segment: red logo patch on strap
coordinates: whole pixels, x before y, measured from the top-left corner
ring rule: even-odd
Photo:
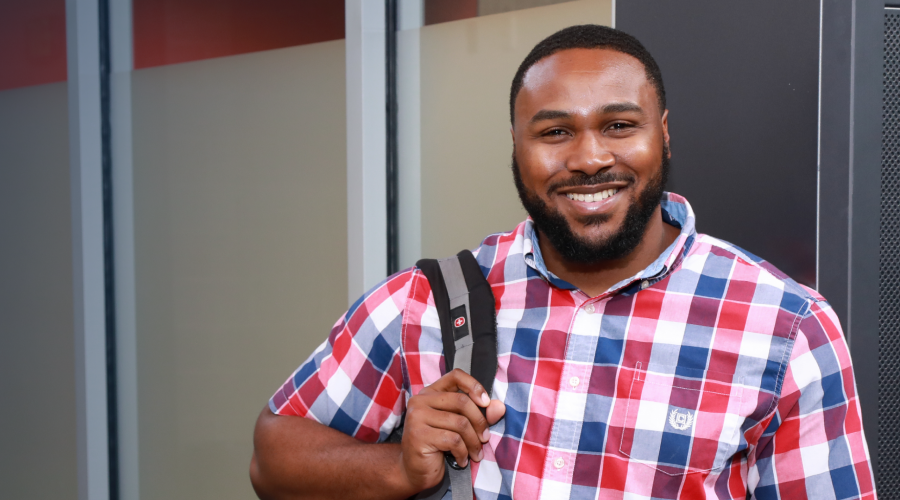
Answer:
[[[459,317],[454,320],[454,326],[458,328],[464,326],[466,321],[465,317]]]

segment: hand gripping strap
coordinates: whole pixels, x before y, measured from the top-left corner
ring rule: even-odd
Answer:
[[[497,351],[495,302],[492,291],[472,253],[465,249],[455,257],[439,260],[423,259],[416,265],[423,272],[430,283],[441,326],[446,372],[456,368],[471,374],[484,388],[490,396],[498,364]],[[447,466],[442,487],[419,499],[439,499],[446,491],[448,475],[454,500],[469,500],[473,499],[471,471],[467,467],[461,471]]]

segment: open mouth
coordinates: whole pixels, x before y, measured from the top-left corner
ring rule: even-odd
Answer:
[[[586,202],[595,202],[604,200],[616,194],[620,190],[617,188],[610,188],[591,193],[566,193],[566,195],[570,200]]]

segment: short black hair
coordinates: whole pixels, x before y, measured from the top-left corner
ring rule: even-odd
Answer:
[[[655,60],[642,44],[633,36],[615,29],[599,25],[587,24],[567,27],[549,36],[537,44],[521,63],[513,79],[510,92],[510,121],[514,124],[514,109],[517,96],[523,85],[524,77],[528,70],[539,61],[563,50],[579,48],[594,49],[610,49],[635,57],[644,66],[647,79],[655,87],[661,114],[666,108],[666,97],[661,72]]]

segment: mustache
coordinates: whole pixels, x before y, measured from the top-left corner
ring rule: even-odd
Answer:
[[[592,175],[576,174],[568,179],[551,184],[547,189],[547,194],[550,195],[561,189],[583,186],[590,186],[613,182],[620,182],[635,183],[635,175],[624,172],[611,172],[606,170]]]

